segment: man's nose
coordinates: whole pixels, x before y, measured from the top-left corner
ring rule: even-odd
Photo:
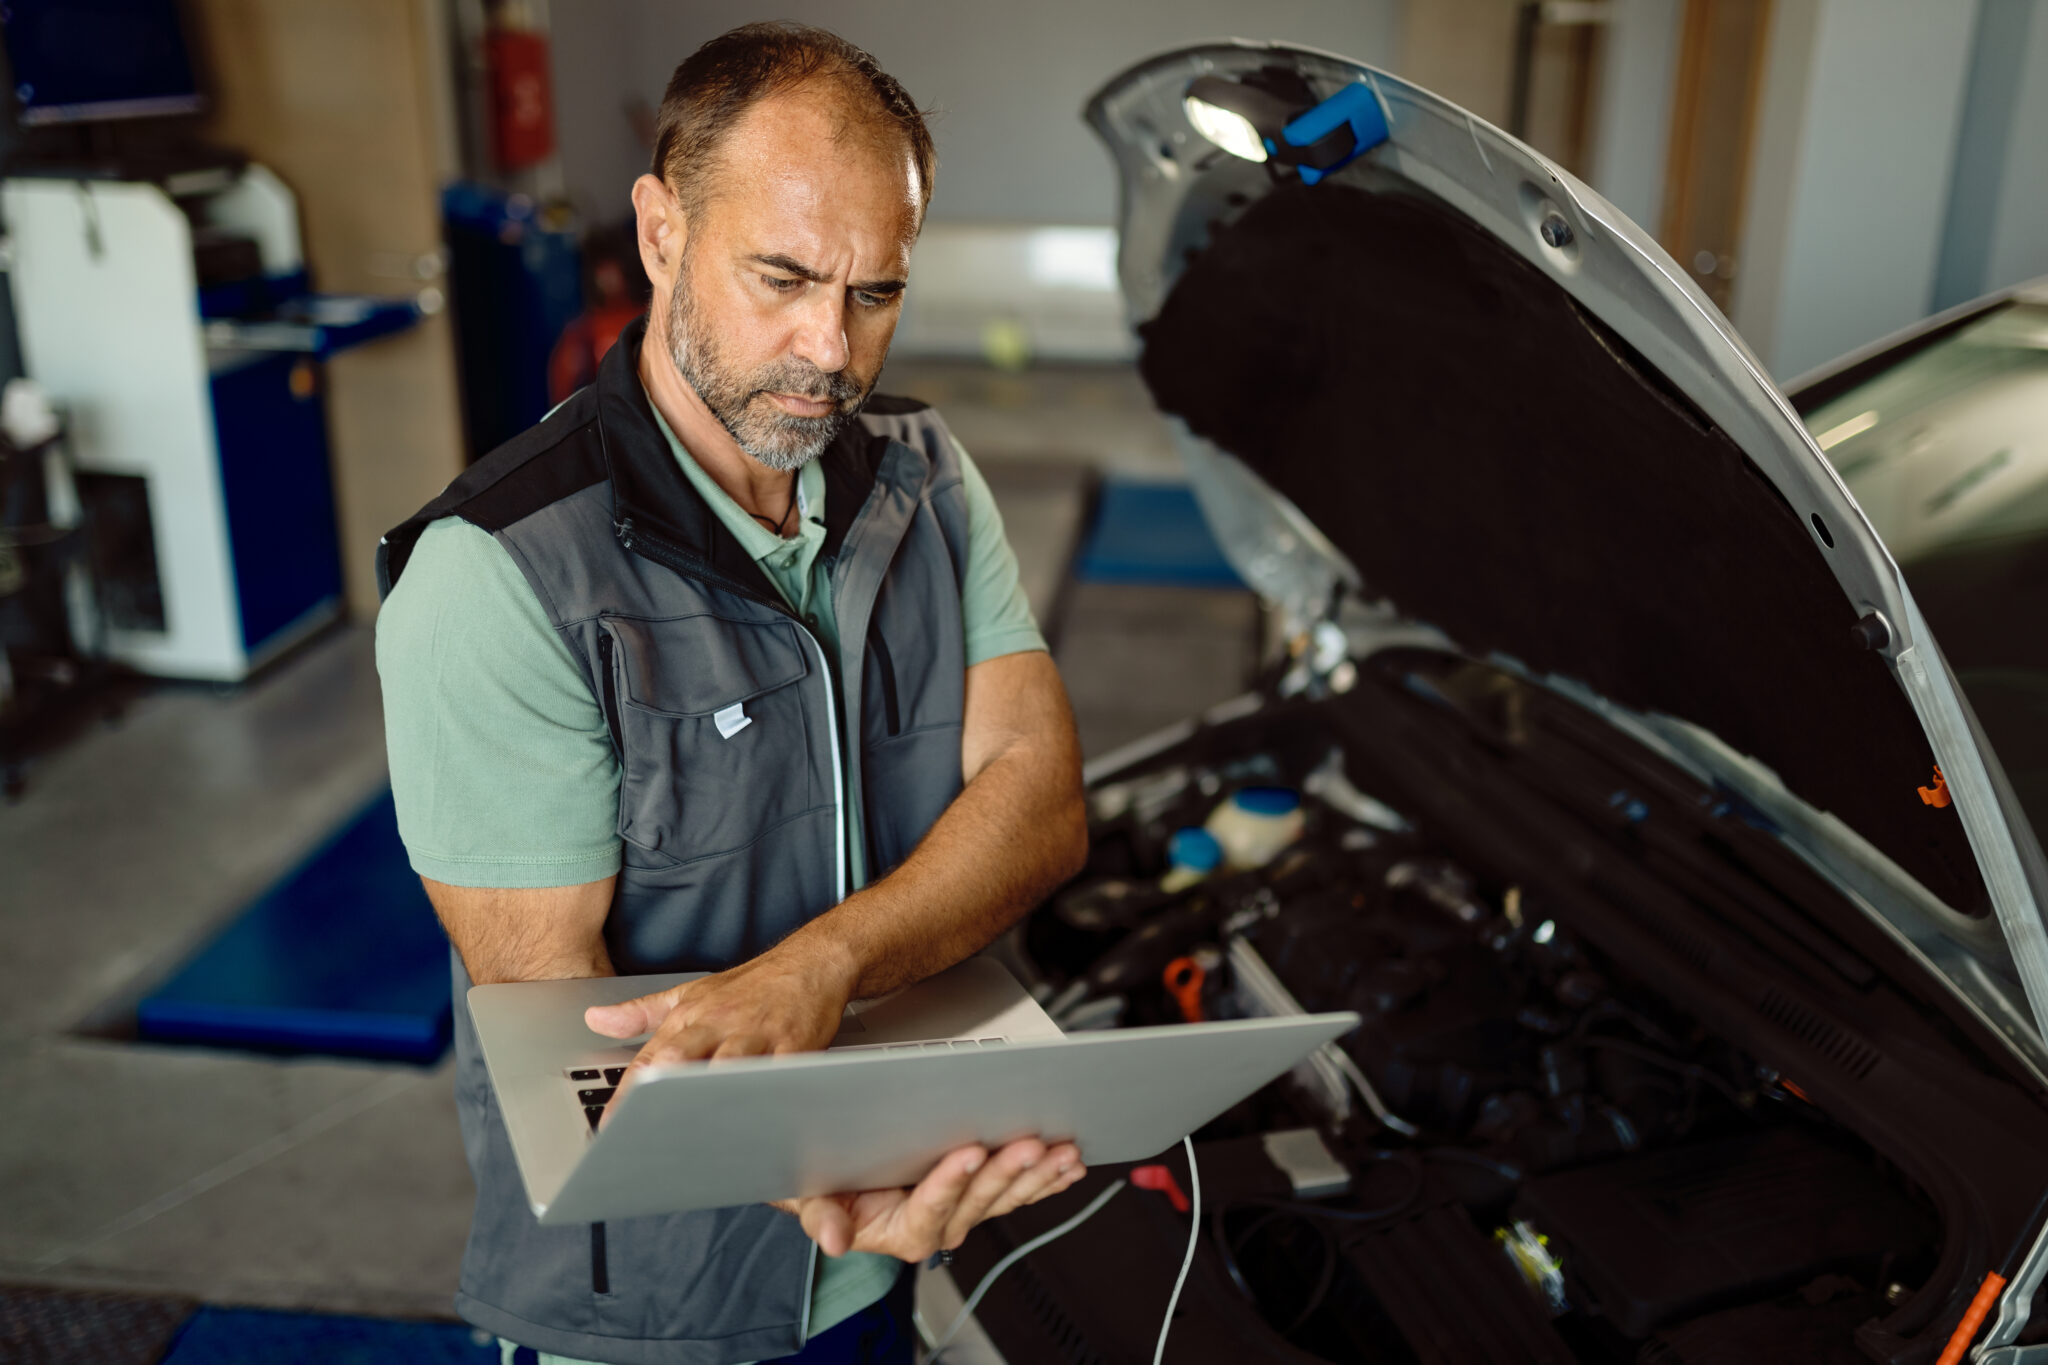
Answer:
[[[844,370],[850,358],[845,329],[845,303],[842,291],[825,285],[811,289],[792,347],[793,354],[829,374]]]

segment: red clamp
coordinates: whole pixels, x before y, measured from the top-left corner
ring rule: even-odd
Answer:
[[[1164,1193],[1177,1213],[1189,1213],[1192,1207],[1188,1197],[1178,1184],[1170,1168],[1163,1164],[1151,1164],[1131,1169],[1128,1178],[1130,1183],[1137,1188]]]
[[[1945,778],[1937,764],[1933,771],[1933,785],[1929,787],[1920,787],[1916,788],[1922,802],[1930,807],[1945,808],[1951,804],[1951,798]]]

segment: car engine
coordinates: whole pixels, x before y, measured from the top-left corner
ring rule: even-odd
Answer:
[[[2048,1116],[1969,1030],[1897,983],[1880,937],[1812,907],[1818,883],[1736,802],[1632,746],[1571,703],[1498,669],[1417,651],[1376,659],[1352,695],[1283,704],[1208,726],[1094,786],[1089,867],[1000,945],[1013,967],[1069,1031],[1329,1010],[1356,1010],[1363,1025],[1194,1135],[1203,1193],[1199,1249],[1167,1354],[1169,1360],[1719,1362],[1929,1360],[2048,1175]],[[1167,1156],[1149,1188],[1121,1193],[1082,1229],[1036,1252],[993,1287],[977,1313],[1009,1360],[1144,1360],[1187,1239],[1185,1159]],[[1288,838],[1259,865],[1184,871],[1184,842],[1237,793],[1281,791],[1297,804]],[[1126,1168],[979,1229],[957,1256],[963,1289],[1009,1249],[1062,1220]],[[1954,1139],[1916,1105],[1928,1085],[1949,1085],[1944,1120],[1988,1143],[1962,1176],[1910,1154]],[[1962,1208],[1989,1206],[1993,1222],[1964,1238]]]

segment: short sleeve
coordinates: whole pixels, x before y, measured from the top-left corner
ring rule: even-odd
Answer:
[[[959,450],[968,515],[968,557],[962,595],[966,657],[968,667],[1002,655],[1047,649],[1023,589],[1017,559],[1005,536],[1002,518],[986,480],[964,448]]]
[[[377,661],[383,696],[389,764],[401,835],[416,873],[456,886],[521,888],[577,885],[610,876],[621,866],[621,843],[616,834],[619,770],[604,717],[581,669],[507,550],[486,531],[458,519],[443,519],[426,527],[376,621]]]
[[[883,1298],[905,1271],[904,1263],[896,1258],[877,1253],[849,1251],[834,1259],[817,1252],[808,1335],[814,1338]]]

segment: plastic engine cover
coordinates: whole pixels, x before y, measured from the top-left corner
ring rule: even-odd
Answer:
[[[1932,1220],[1864,1161],[1798,1130],[1776,1129],[1619,1160],[1531,1180],[1514,1210],[1546,1235],[1565,1265],[1568,1282],[1582,1289],[1625,1336],[1643,1338],[1668,1322],[1737,1301],[1754,1300],[1830,1271],[1871,1275],[1887,1253],[1905,1254],[1928,1243],[1934,1232]]]

